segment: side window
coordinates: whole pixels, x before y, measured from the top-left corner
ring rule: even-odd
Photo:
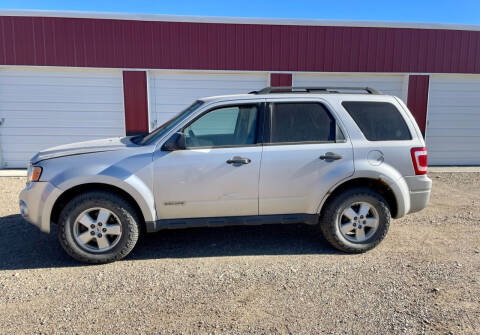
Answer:
[[[386,102],[346,101],[342,103],[343,106],[354,120],[366,138],[370,141],[404,140],[408,140],[412,139],[410,132],[406,123],[401,114],[393,104]]]
[[[258,112],[258,107],[255,105],[239,105],[219,108],[210,111],[194,121],[183,130],[186,137],[186,142],[187,148],[204,147],[237,146],[246,145],[251,145],[256,143],[256,136]]]
[[[336,136],[337,128],[335,120],[324,106],[319,103],[313,103],[306,102],[304,103],[274,103],[271,114],[270,131],[270,143],[287,143],[310,142],[334,142],[339,137],[343,139],[345,138],[338,127],[339,136]]]

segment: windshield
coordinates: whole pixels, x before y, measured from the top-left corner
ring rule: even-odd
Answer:
[[[153,142],[164,135],[168,132],[178,124],[185,119],[202,105],[204,102],[199,100],[194,102],[194,103],[183,111],[154,130],[148,134],[136,137],[131,140],[136,144],[143,145],[149,144]]]

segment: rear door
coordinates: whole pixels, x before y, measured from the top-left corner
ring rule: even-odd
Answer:
[[[260,172],[259,199],[259,215],[304,213],[311,214],[316,213],[319,203],[329,188],[339,181],[353,174],[354,170],[352,145],[331,109],[323,100],[279,99],[268,100],[266,127],[266,133]]]

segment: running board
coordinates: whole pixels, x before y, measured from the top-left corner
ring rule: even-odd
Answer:
[[[307,214],[302,213],[298,214],[288,214],[266,215],[239,216],[219,217],[186,218],[176,219],[162,219],[155,222],[147,222],[147,232],[153,232],[165,229],[176,229],[200,227],[213,227],[232,226],[253,225],[276,224],[280,224],[303,223],[313,225],[317,223],[319,216],[316,214]]]

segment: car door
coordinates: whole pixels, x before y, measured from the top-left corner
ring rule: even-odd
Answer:
[[[315,214],[320,202],[330,187],[339,181],[353,174],[354,170],[352,145],[332,109],[323,100],[281,99],[268,99],[267,112],[266,131],[260,176],[259,197],[259,215],[278,214],[289,214],[298,213]]]
[[[258,215],[258,183],[262,148],[260,139],[259,121],[262,116],[262,103],[246,103],[241,103],[214,107],[202,113],[179,130],[185,135],[186,149],[159,153],[154,161],[156,214],[161,219],[239,216]]]

